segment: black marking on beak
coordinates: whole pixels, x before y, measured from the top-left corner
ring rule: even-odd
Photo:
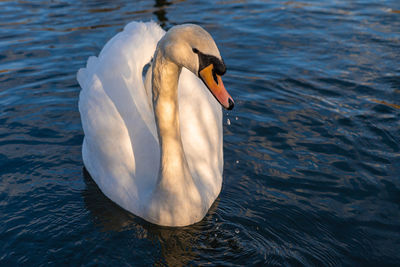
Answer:
[[[226,109],[228,110],[232,110],[234,107],[234,103],[231,98],[228,99],[229,105],[230,106]]]
[[[199,72],[211,64],[213,64],[214,68],[213,69],[213,74],[214,78],[218,84],[216,77],[214,74],[214,70],[216,75],[217,74],[221,76],[225,74],[226,70],[226,67],[224,61],[214,56],[201,53],[197,48],[191,48],[194,53],[198,54],[199,62]]]
[[[218,80],[217,75],[214,69],[213,68],[212,73],[213,77],[217,85],[218,85]]]

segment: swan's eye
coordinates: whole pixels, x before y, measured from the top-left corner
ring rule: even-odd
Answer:
[[[192,51],[197,54],[199,53],[199,50],[195,48],[193,48]]]

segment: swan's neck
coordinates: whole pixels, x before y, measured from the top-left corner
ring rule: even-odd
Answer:
[[[178,81],[181,70],[181,67],[165,58],[160,51],[155,56],[153,68],[152,91],[153,89],[153,103],[161,154],[161,160],[158,185],[164,188],[163,190],[175,190],[179,184],[186,183],[188,179],[192,180],[189,170],[182,144],[180,129],[178,98]]]
[[[164,57],[161,50],[157,50],[154,58],[152,83],[153,101],[154,112],[160,146],[161,158],[160,168],[158,180],[148,205],[146,218],[150,221],[163,225],[188,225],[198,221],[204,216],[208,209],[207,202],[203,202],[202,192],[199,191],[189,170],[182,143],[180,128],[178,97],[178,81],[181,70],[181,67]]]

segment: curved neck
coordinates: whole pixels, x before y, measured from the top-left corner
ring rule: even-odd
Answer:
[[[161,51],[158,51],[155,56],[152,75],[153,106],[156,122],[161,154],[160,171],[158,180],[158,184],[168,188],[180,180],[191,177],[190,174],[184,152],[181,137],[180,128],[178,98],[178,82],[181,68],[173,62],[165,58]]]

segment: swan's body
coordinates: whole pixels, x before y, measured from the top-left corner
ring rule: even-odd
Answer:
[[[85,136],[82,150],[84,164],[94,180],[105,195],[123,208],[153,223],[171,226],[182,226],[201,221],[221,190],[223,163],[222,138],[223,140],[221,107],[200,79],[194,73],[199,70],[199,62],[193,62],[196,55],[191,55],[184,46],[194,45],[201,51],[220,59],[219,53],[213,41],[208,40],[204,30],[194,24],[172,28],[167,34],[155,23],[142,23],[132,22],[106,44],[98,58],[94,57],[89,58],[86,68],[79,70],[77,78],[82,88],[79,101],[79,107]],[[143,67],[154,57],[153,66],[149,69],[144,83],[142,77]],[[193,34],[200,37],[190,39]]]

